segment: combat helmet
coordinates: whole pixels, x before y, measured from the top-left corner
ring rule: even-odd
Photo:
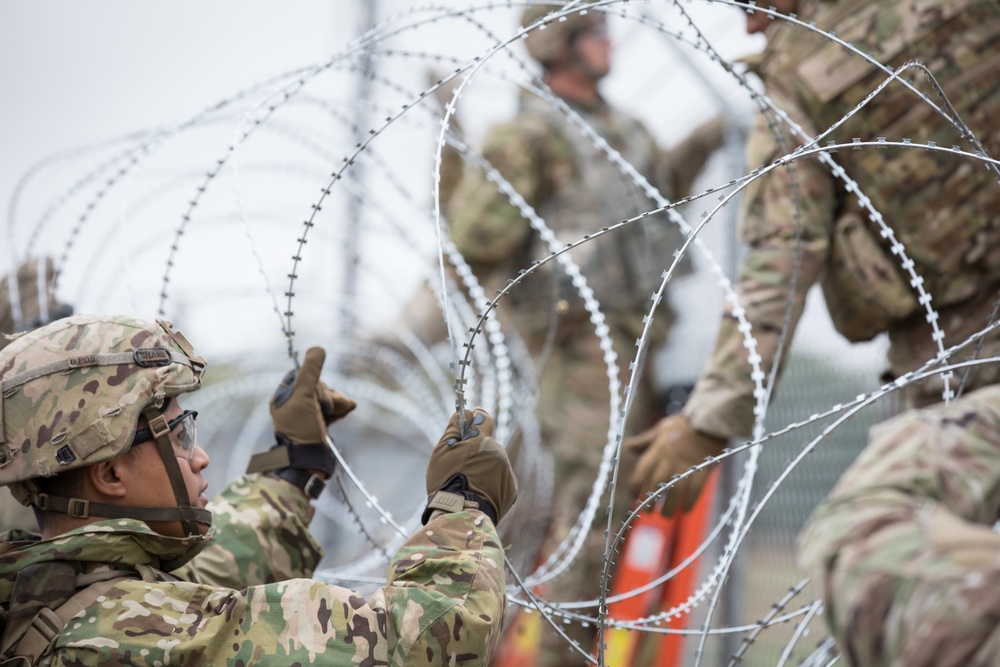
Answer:
[[[572,12],[546,23],[543,30],[541,26],[529,32],[525,38],[525,45],[530,56],[541,64],[546,65],[566,56],[576,36],[595,25],[606,22],[605,15],[597,10],[587,12]],[[557,11],[558,7],[550,5],[536,5],[528,7],[522,14],[521,26],[526,28],[548,14]]]
[[[56,321],[18,337],[0,353],[0,485],[9,486],[13,495],[23,504],[78,517],[129,518],[147,521],[180,521],[187,535],[198,535],[198,524],[211,525],[211,514],[206,510],[192,507],[169,435],[171,429],[161,411],[167,399],[199,388],[206,365],[187,340],[162,318],[153,323],[127,317],[78,315]],[[169,476],[178,505],[171,507],[141,507],[99,503],[43,493],[35,480],[116,458],[133,445],[140,416],[145,417]]]

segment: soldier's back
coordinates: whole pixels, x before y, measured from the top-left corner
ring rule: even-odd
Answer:
[[[826,36],[802,26],[782,26],[769,42],[763,70],[768,84],[791,96],[814,125],[814,131],[823,131],[851,116],[822,142],[850,143],[857,138],[863,141],[912,142],[960,149],[974,154],[980,150],[970,137],[977,136],[988,155],[1000,155],[1000,3],[978,0],[895,0],[873,3],[860,0],[812,1],[803,8],[804,17],[887,67],[881,67]],[[977,160],[945,151],[890,146],[855,150],[840,149],[834,156],[908,249],[938,306],[961,302],[1000,277],[1000,189],[996,175]],[[949,105],[971,132],[965,132],[902,83],[906,81],[947,112]],[[908,64],[912,66],[868,99],[897,69]],[[928,75],[916,62],[926,67],[941,86],[947,105]],[[844,205],[857,206],[850,198]]]

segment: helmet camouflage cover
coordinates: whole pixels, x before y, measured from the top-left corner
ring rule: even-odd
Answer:
[[[112,459],[126,451],[133,441],[140,415],[147,406],[161,407],[166,398],[198,389],[206,364],[181,334],[174,332],[169,322],[159,319],[154,323],[128,317],[80,315],[56,321],[19,337],[0,353],[0,381],[3,387],[0,402],[0,485],[15,485],[12,491],[21,499],[23,482]]]
[[[530,56],[540,63],[545,64],[558,60],[568,50],[574,37],[593,25],[605,22],[605,15],[597,11],[584,11],[571,13],[545,23],[531,31],[525,38],[525,45]],[[558,11],[558,7],[550,5],[537,5],[527,8],[522,14],[521,25],[526,28],[550,13]]]

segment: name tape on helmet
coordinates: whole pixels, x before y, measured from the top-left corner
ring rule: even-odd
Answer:
[[[133,354],[133,358],[136,364],[143,367],[159,367],[171,364],[173,360],[172,356],[166,348],[154,347],[152,348],[140,348],[135,350]]]

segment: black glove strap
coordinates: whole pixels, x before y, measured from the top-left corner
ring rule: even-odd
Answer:
[[[291,483],[301,489],[307,497],[314,500],[318,498],[325,489],[326,481],[319,476],[308,471],[290,467],[270,471],[270,474],[283,479]]]
[[[336,468],[336,459],[330,447],[324,443],[315,444],[296,444],[292,445],[278,444],[266,452],[255,454],[251,459],[246,469],[247,473],[269,472],[287,468],[291,468],[303,471],[319,471],[325,473],[328,478]]]
[[[485,498],[480,495],[468,490],[467,478],[461,473],[454,473],[439,490],[432,493],[428,496],[428,501],[421,518],[421,523],[425,526],[434,511],[439,509],[446,512],[455,512],[464,510],[464,502],[459,503],[458,499],[472,501],[477,503],[480,510],[490,518],[495,526],[497,522],[497,518],[492,506]]]

